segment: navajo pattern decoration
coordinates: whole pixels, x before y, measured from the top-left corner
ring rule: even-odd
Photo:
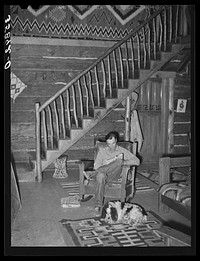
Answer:
[[[144,21],[149,14],[149,7],[142,5],[52,5],[40,6],[39,10],[35,10],[30,6],[26,9],[21,9],[20,6],[12,5],[10,9],[11,11],[11,29],[12,35],[35,36],[66,38],[75,39],[77,38],[82,39],[94,39],[92,40],[102,39],[115,40],[123,38],[138,25],[139,21]]]
[[[11,98],[13,99],[13,103],[17,97],[27,86],[28,85],[26,85],[12,72],[11,71],[11,75],[10,79],[11,81],[10,88],[10,92]]]
[[[164,240],[156,231],[161,227],[161,223],[148,213],[148,219],[145,224],[141,224],[136,227],[134,227],[129,224],[108,224],[102,219],[98,217],[91,218],[82,220],[70,220],[64,219],[60,221],[62,225],[70,235],[74,245],[76,246],[89,247],[107,247],[111,246],[118,247],[137,247],[160,246],[164,246]]]

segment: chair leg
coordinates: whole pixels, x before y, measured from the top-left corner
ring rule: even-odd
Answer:
[[[126,193],[125,189],[121,189],[121,200],[120,198],[121,202],[125,202],[126,200]]]
[[[84,164],[79,164],[79,195],[82,200],[84,197],[84,173],[83,175],[84,168]]]

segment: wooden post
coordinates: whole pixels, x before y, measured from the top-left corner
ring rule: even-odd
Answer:
[[[165,79],[162,79],[161,90],[161,149],[161,153],[164,154],[167,152],[167,145],[168,125],[168,121],[169,103],[169,99],[168,95],[169,95],[168,83],[168,79],[167,78],[163,78]]]
[[[173,134],[174,128],[174,78],[169,78],[169,107],[168,124],[168,153],[171,154],[174,152],[174,132]]]
[[[40,104],[38,103],[35,104],[36,120],[36,177],[37,181],[41,182],[42,180],[41,162],[40,145],[40,115],[39,108]]]
[[[170,158],[168,157],[164,158],[160,158],[159,163],[159,188],[162,185],[170,182],[170,174],[169,176],[170,168]],[[161,213],[167,213],[169,211],[169,207],[162,203],[162,196],[159,192],[158,195],[158,212]]]
[[[160,158],[159,163],[159,188],[162,185],[170,182],[170,174],[169,176],[170,168],[170,157],[162,157],[164,158]]]
[[[130,139],[130,128],[131,114],[130,116],[131,112],[131,106],[130,97],[129,95],[126,99],[125,110],[125,135],[124,137],[125,141],[129,141]]]

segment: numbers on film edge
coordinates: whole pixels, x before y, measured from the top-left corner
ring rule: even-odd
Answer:
[[[10,34],[9,29],[10,31],[10,15],[8,15],[8,16],[5,20],[5,25],[4,36],[6,48],[5,49],[5,54],[7,54],[7,56],[8,56],[6,60],[7,60],[7,61],[4,66],[4,69],[8,69],[11,65],[10,57],[11,49],[11,45]]]

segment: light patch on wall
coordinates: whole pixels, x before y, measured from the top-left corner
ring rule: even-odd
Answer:
[[[178,99],[176,112],[181,113],[185,113],[186,111],[187,100],[185,99]]]
[[[28,86],[24,84],[15,74],[11,72],[11,80],[10,91],[11,97],[13,100],[14,103],[15,101],[15,100],[20,93]]]
[[[56,6],[55,8],[49,11],[49,17],[56,22],[61,22],[66,16],[66,12],[63,10],[64,8],[60,6]]]

